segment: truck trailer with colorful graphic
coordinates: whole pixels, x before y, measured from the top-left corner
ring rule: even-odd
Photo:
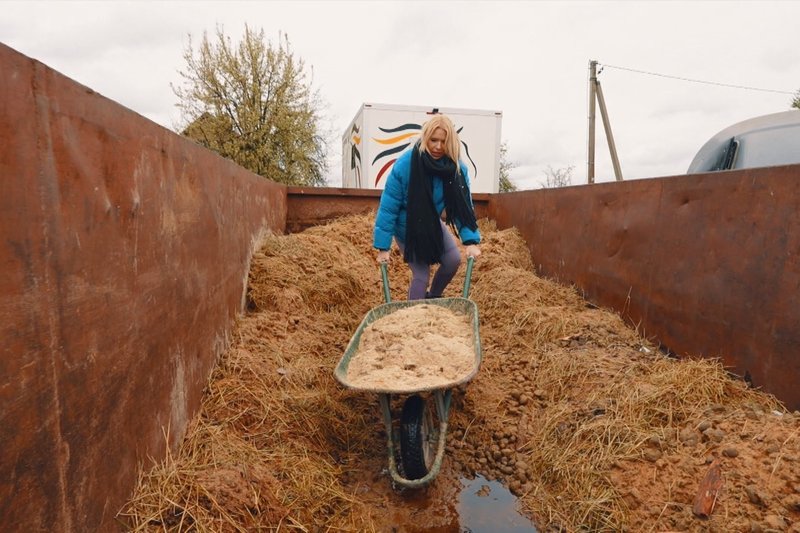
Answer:
[[[461,157],[468,169],[471,192],[497,193],[499,189],[499,177],[502,112],[481,110],[364,103],[343,135],[342,171],[342,185],[347,188],[382,189],[394,163],[404,151],[410,150],[418,139],[422,125],[435,113],[445,114],[453,121],[461,141]]]

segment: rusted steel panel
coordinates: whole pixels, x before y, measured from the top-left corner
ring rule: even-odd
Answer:
[[[377,210],[382,190],[374,190],[343,188],[288,187],[288,210],[286,228],[288,232],[296,233],[311,226],[325,223],[341,216],[366,213]],[[476,193],[472,195],[477,218],[487,217],[490,194],[483,193]]]
[[[774,394],[794,410],[800,408],[800,307],[796,304],[800,282],[800,165],[796,165],[531,191],[493,196],[488,214],[503,228],[515,225],[527,239],[534,263],[542,274],[576,285],[590,301],[615,310],[679,356],[692,355],[721,358],[737,375],[751,377],[753,384]]]
[[[372,190],[339,188],[287,187],[287,213],[286,228],[287,232],[296,233],[314,225],[323,224],[341,216],[366,213],[377,210],[381,192],[380,190]]]
[[[107,531],[114,528],[114,517],[134,487],[139,466],[165,454],[165,431],[174,449],[196,407],[217,355],[226,347],[234,316],[242,309],[249,260],[260,235],[267,231],[283,232],[286,214],[286,188],[256,176],[1,44],[0,49],[0,269],[0,523],[10,531]]]

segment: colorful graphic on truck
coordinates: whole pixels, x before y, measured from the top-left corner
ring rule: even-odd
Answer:
[[[377,154],[372,163],[373,167],[382,159],[401,153],[412,144],[412,139],[415,141],[418,136],[422,125],[409,123],[392,128],[377,128],[384,133],[391,134],[401,132],[401,134],[384,139],[373,138],[374,141],[382,145],[395,145]],[[377,186],[383,176],[393,165],[397,158],[395,157],[383,164],[376,176],[374,185]]]
[[[358,147],[360,145],[361,139],[359,135],[359,128],[354,124],[351,129],[351,170],[354,170],[355,174],[355,187],[360,188],[361,186],[361,156]]]
[[[387,134],[399,134],[384,138],[373,138],[372,140],[381,145],[389,147],[376,155],[371,164],[373,167],[377,164],[382,165],[376,176],[374,186],[377,187],[381,179],[391,168],[396,161],[399,154],[403,152],[416,141],[422,125],[413,123],[407,123],[396,127],[390,128],[378,127],[380,131]],[[464,153],[466,157],[472,165],[473,173],[472,180],[477,179],[477,168],[469,153],[468,145],[462,139],[461,143],[464,148]],[[460,135],[463,129],[463,126],[456,131]],[[382,162],[387,158],[392,157],[388,161]]]

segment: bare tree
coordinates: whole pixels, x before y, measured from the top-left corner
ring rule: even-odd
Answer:
[[[499,192],[512,192],[517,190],[517,186],[510,181],[510,171],[517,165],[508,159],[508,148],[507,141],[502,141],[500,148],[500,157],[499,180]]]
[[[543,188],[555,188],[569,186],[573,184],[571,183],[574,166],[570,165],[570,166],[557,169],[553,169],[549,164],[547,168],[544,172],[546,180],[542,187]]]
[[[321,100],[306,72],[303,60],[295,55],[286,36],[281,34],[276,44],[265,39],[264,30],[254,31],[246,25],[243,39],[235,45],[219,26],[213,42],[205,31],[197,51],[192,47],[191,34],[184,55],[186,70],[178,72],[184,81],[180,87],[171,86],[178,99],[184,123],[181,133],[258,174],[289,185],[325,185],[327,137],[321,126]]]

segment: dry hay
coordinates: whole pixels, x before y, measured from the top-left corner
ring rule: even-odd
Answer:
[[[666,463],[665,471],[695,456],[712,453],[715,447],[693,448],[680,439],[713,413],[738,421],[738,415],[758,413],[759,424],[769,423],[768,412],[783,409],[773,398],[747,388],[743,382],[731,378],[717,360],[670,360],[614,314],[588,305],[574,290],[534,275],[528,250],[516,229],[498,231],[491,221],[481,220],[483,254],[476,265],[470,292],[480,314],[483,363],[475,379],[455,391],[445,468],[470,476],[479,473],[506,483],[545,530],[590,531],[648,530],[668,519],[690,530],[667,506],[656,516],[645,513],[633,490],[655,442],[659,453],[681,459]],[[143,474],[135,494],[120,516],[135,530],[241,531],[282,528],[315,531],[334,529],[361,531],[389,529],[386,509],[357,496],[355,481],[375,476],[374,483],[387,487],[390,481],[380,473],[386,463],[383,429],[374,396],[346,390],[333,379],[333,370],[365,312],[382,301],[381,285],[371,245],[373,215],[347,217],[296,235],[271,237],[252,261],[248,294],[249,313],[237,322],[235,340],[211,376],[200,413],[177,453]],[[410,273],[395,250],[390,270],[393,299],[404,299]],[[444,296],[461,295],[463,267]],[[788,433],[784,444],[797,446]]]

